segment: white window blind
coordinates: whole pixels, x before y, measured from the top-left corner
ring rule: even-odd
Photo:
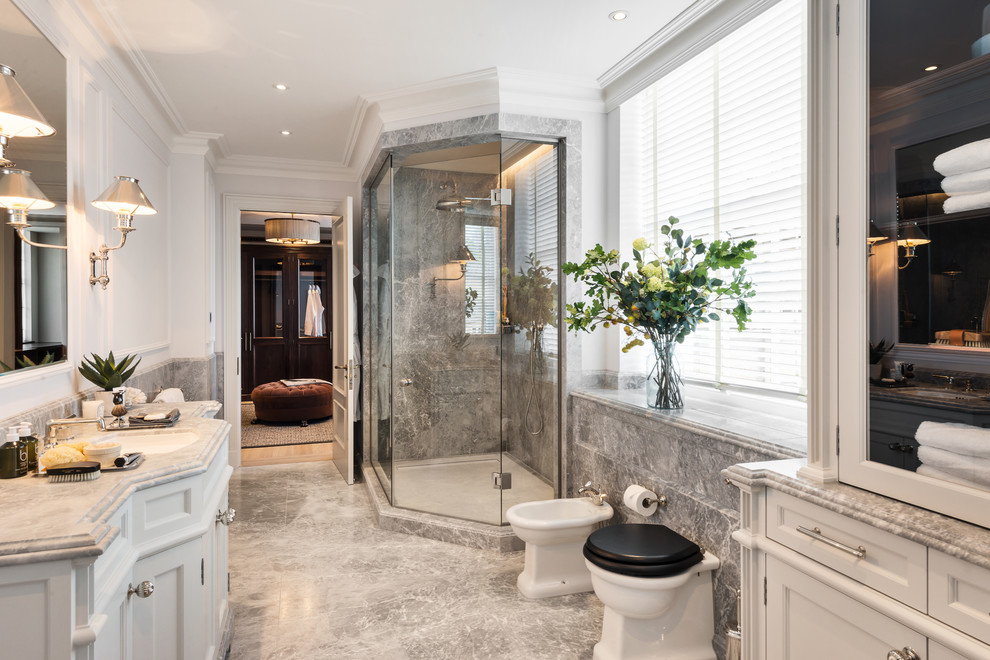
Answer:
[[[465,225],[465,244],[474,256],[476,261],[467,261],[464,286],[466,291],[475,291],[477,295],[470,317],[465,316],[465,332],[469,334],[493,334],[497,332],[499,296],[498,228],[493,226]]]
[[[534,260],[551,269],[547,275],[554,283],[558,282],[558,192],[557,147],[548,144],[546,149],[536,157],[525,162],[515,173],[514,216],[516,225],[515,274],[529,269],[528,257],[532,253]],[[545,354],[556,354],[558,350],[558,334],[556,328],[547,328],[543,335],[543,349]]]
[[[714,237],[757,240],[756,259],[747,263],[747,270],[755,284],[756,296],[748,301],[754,311],[747,329],[739,334],[732,319],[702,325],[677,349],[682,372],[689,379],[802,394],[806,391],[803,355],[805,282],[804,261],[806,113],[805,88],[806,29],[803,0],[783,0],[623,105],[623,131],[632,130],[633,158],[624,157],[623,185],[633,188],[640,235],[659,244],[659,226],[670,216],[678,217],[686,234],[710,240]]]

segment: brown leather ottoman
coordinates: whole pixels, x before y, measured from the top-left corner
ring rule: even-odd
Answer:
[[[251,398],[254,404],[256,419],[265,422],[300,422],[300,426],[307,426],[309,420],[322,419],[332,415],[332,384],[311,384],[287,386],[277,381],[258,386],[252,391]]]

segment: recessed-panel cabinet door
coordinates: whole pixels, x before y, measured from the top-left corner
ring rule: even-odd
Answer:
[[[130,609],[127,595],[128,585],[125,581],[117,589],[106,608],[107,622],[100,631],[94,644],[94,657],[100,660],[124,660],[131,657],[127,652],[130,646],[129,633],[131,627],[130,620]]]
[[[203,538],[197,537],[180,545],[149,556],[136,563],[133,574],[135,586],[144,581],[151,581],[154,585],[154,592],[146,598],[131,596],[133,630],[132,658],[145,660],[189,660],[205,658],[205,628],[210,622],[204,616],[204,588],[201,582],[201,562],[203,558]]]
[[[902,624],[881,614],[850,597],[772,557],[767,557],[767,598],[768,660],[817,660],[886,658],[889,651],[908,647],[917,651],[919,657],[925,658],[927,647],[926,637]]]

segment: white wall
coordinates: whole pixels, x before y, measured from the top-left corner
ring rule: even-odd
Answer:
[[[14,1],[67,58],[67,78],[51,84],[67,84],[67,125],[68,331],[69,361],[63,365],[0,377],[0,420],[53,400],[67,397],[92,386],[75,372],[83,353],[141,353],[143,369],[173,357],[172,296],[174,289],[169,274],[176,232],[170,179],[173,173],[170,137],[161,127],[168,123],[153,109],[157,107],[104,43],[95,37],[75,6],[63,2],[51,7],[45,0],[18,0]],[[111,229],[115,221],[109,213],[95,209],[89,204],[110,184],[114,175],[135,176],[159,212],[157,216],[137,216],[125,248],[111,253],[109,265],[110,284],[107,290],[89,286],[89,253],[103,243],[116,246],[121,235]],[[203,220],[202,209],[197,218],[182,217],[180,226]]]

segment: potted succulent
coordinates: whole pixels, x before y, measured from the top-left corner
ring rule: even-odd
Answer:
[[[83,362],[78,368],[80,374],[89,381],[101,388],[102,392],[94,393],[94,399],[103,401],[108,411],[112,405],[112,390],[121,387],[130,378],[140,361],[140,357],[133,355],[128,355],[117,361],[111,351],[105,359],[93,353],[91,359],[83,356]]]
[[[572,331],[590,331],[597,327],[622,326],[628,339],[623,352],[649,341],[653,347],[654,364],[647,379],[647,403],[651,408],[676,409],[684,407],[680,389],[682,379],[676,367],[673,349],[701,324],[716,320],[723,315],[731,316],[741,332],[747,325],[751,309],[745,301],[756,293],[743,265],[755,257],[755,241],[714,240],[709,243],[687,235],[676,226],[680,220],[672,217],[659,228],[664,238],[663,244],[655,247],[642,237],[633,242],[634,263],[621,262],[618,250],[606,251],[599,245],[587,252],[584,263],[564,263],[562,271],[585,284],[590,301],[568,304],[566,322]]]

